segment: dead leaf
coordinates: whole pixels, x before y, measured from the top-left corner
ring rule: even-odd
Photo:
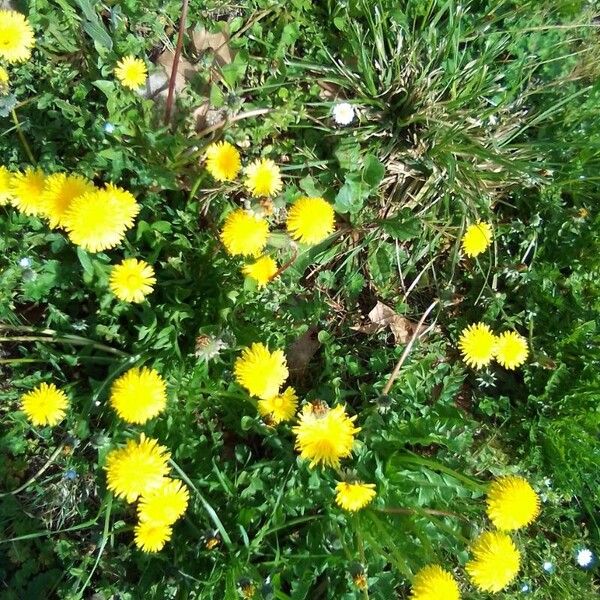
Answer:
[[[182,91],[185,87],[187,82],[193,78],[197,72],[197,67],[195,66],[182,56],[181,55],[178,63],[175,84],[175,92],[178,93]],[[173,67],[174,57],[174,51],[170,49],[166,49],[157,59],[157,63],[163,67],[167,75],[167,78],[170,78]]]
[[[317,337],[318,331],[318,327],[312,326],[302,335],[293,342],[289,347],[286,353],[288,367],[291,374],[302,374],[307,368],[310,361],[319,349],[321,345]]]
[[[198,54],[202,54],[209,50],[213,51],[216,64],[220,67],[229,64],[233,61],[234,54],[229,44],[230,36],[229,37],[228,25],[224,23],[221,31],[215,33],[211,33],[201,26],[197,26],[191,34],[192,44]]]
[[[389,327],[395,339],[396,343],[405,344],[411,339],[415,332],[416,324],[402,316],[398,315],[392,308],[379,301],[367,316],[371,321],[351,328],[364,334],[372,334],[383,330]],[[422,325],[421,332],[426,328]]]

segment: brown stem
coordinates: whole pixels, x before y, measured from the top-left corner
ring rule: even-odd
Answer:
[[[198,137],[202,137],[207,135],[228,124],[233,123],[237,121],[262,115],[267,114],[273,110],[268,108],[263,108],[259,109],[256,109],[244,112],[219,122],[202,130],[198,133]]]
[[[298,255],[298,251],[296,247],[293,250],[294,253],[291,259],[281,266],[272,278],[272,280],[276,279],[278,277],[294,263]]]
[[[464,519],[464,517],[455,513],[435,509],[419,508],[411,509],[413,508],[395,507],[391,507],[387,508],[378,508],[377,511],[388,514],[416,515],[424,513],[428,515],[437,516],[453,517],[454,518]]]
[[[415,328],[412,336],[389,378],[389,379],[382,391],[382,395],[388,394],[400,370],[416,341],[425,320],[432,310],[438,304],[439,300],[436,299],[435,301],[431,303],[422,316]]]
[[[186,23],[188,10],[189,0],[182,0],[182,7],[177,41],[169,83],[165,114],[165,125],[168,125],[170,121],[172,112],[174,97],[174,91],[179,61],[182,49]]]

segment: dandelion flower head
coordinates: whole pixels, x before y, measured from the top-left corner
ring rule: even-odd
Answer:
[[[246,265],[242,268],[242,273],[256,282],[259,288],[265,287],[273,278],[277,274],[278,270],[277,264],[272,257],[266,255],[260,257],[255,261]]]
[[[11,203],[20,211],[28,215],[43,215],[45,208],[43,197],[46,181],[46,175],[40,170],[27,167],[24,172],[18,172],[13,174],[11,180],[11,192],[12,196]]]
[[[489,364],[493,358],[497,338],[486,323],[477,323],[469,326],[462,331],[459,339],[458,346],[467,365],[478,368]]]
[[[220,235],[220,238],[230,255],[259,256],[266,245],[269,233],[269,227],[266,220],[259,218],[248,212],[242,209],[237,209],[229,214],[226,219]]]
[[[339,482],[336,486],[336,493],[335,502],[343,509],[350,512],[356,512],[366,506],[376,497],[375,484],[365,483],[357,481],[352,483],[344,482]]]
[[[184,514],[187,508],[189,500],[189,492],[187,488],[181,481],[169,478],[165,478],[160,487],[154,489],[141,496],[138,506],[138,515],[140,522],[149,522],[157,524],[162,524],[171,525]]]
[[[26,61],[30,58],[32,49],[35,44],[35,39],[32,27],[23,14],[10,10],[0,10],[0,58],[5,59],[9,63],[17,63]]]
[[[453,575],[438,565],[428,565],[417,572],[413,580],[410,600],[460,600],[460,593],[458,585]]]
[[[350,456],[354,443],[354,436],[361,430],[353,424],[357,416],[349,417],[346,413],[344,406],[338,405],[332,408],[323,403],[305,404],[300,414],[298,424],[293,429],[296,439],[295,446],[301,457],[310,461],[310,468],[320,464],[337,468],[341,459]]]
[[[23,395],[21,399],[21,408],[31,423],[36,426],[53,426],[59,423],[64,418],[66,410],[68,406],[68,399],[65,393],[53,384],[42,383],[31,391]]]
[[[286,358],[282,350],[275,350],[271,352],[263,343],[254,343],[249,347],[245,348],[235,362],[234,371],[237,382],[252,395],[264,400],[268,400],[279,394],[279,390],[289,375]]]
[[[246,179],[245,182],[246,187],[252,196],[256,197],[277,195],[281,190],[283,185],[279,168],[271,159],[258,159],[249,165],[245,170]]]
[[[137,424],[142,424],[161,413],[165,408],[167,400],[166,383],[156,370],[145,367],[133,368],[122,375],[112,384],[109,402],[120,418],[130,423]]]
[[[587,549],[588,548],[583,548],[578,551],[576,555],[576,561],[578,565],[584,568],[590,566],[594,560],[594,556],[591,550]]]
[[[12,198],[12,174],[5,166],[0,166],[0,205],[4,205],[10,202]]]
[[[233,145],[228,142],[224,141],[210,144],[205,153],[206,169],[215,180],[220,181],[230,181],[235,179],[241,169],[241,161],[239,152]]]
[[[84,194],[89,193],[94,191],[94,185],[88,180],[78,175],[67,175],[63,173],[57,173],[48,176],[46,180],[46,185],[42,197],[44,214],[48,217],[50,227],[53,229],[60,227],[64,227],[66,213],[72,201],[76,198]]]
[[[498,363],[506,369],[512,370],[522,365],[527,359],[529,353],[527,341],[524,337],[513,331],[504,332],[497,336],[494,351],[494,355]]]
[[[123,86],[133,90],[136,90],[145,84],[147,77],[147,67],[143,60],[130,55],[120,60],[114,70],[116,76]]]
[[[160,551],[170,539],[172,535],[172,527],[167,524],[148,521],[138,522],[135,528],[135,545],[141,550],[148,553],[152,553]]]
[[[320,242],[328,236],[335,228],[335,216],[333,206],[321,197],[302,197],[295,201],[288,213],[287,224],[287,229],[292,238],[304,244],[315,244]]]
[[[293,387],[287,387],[282,393],[267,399],[262,399],[258,401],[258,411],[263,417],[268,417],[273,424],[278,424],[282,422],[291,420],[294,416],[297,410],[298,398]]]
[[[125,302],[141,303],[147,295],[153,291],[153,287],[156,282],[155,274],[153,268],[149,264],[142,260],[138,260],[134,258],[128,258],[112,268],[109,282],[110,288],[117,298]]]
[[[462,238],[462,245],[463,251],[467,256],[472,258],[477,256],[485,251],[491,243],[492,237],[492,228],[490,224],[481,222],[468,226],[465,233]]]
[[[517,576],[520,566],[521,555],[512,540],[507,534],[500,532],[484,532],[476,539],[471,548],[473,558],[467,563],[465,568],[474,585],[480,590],[494,593],[500,591],[509,585]]]
[[[517,476],[506,476],[497,478],[490,486],[487,495],[487,512],[488,516],[496,528],[503,531],[516,530],[528,525],[536,519],[540,511],[540,503],[539,498],[529,483],[524,478]]]
[[[159,445],[156,439],[147,438],[142,433],[138,441],[129,440],[125,447],[113,450],[107,455],[105,468],[107,475],[107,486],[117,497],[125,499],[129,502],[133,502],[141,495],[161,486],[168,472],[168,461],[171,455],[164,446]]]

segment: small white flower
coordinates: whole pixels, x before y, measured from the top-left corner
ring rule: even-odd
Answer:
[[[525,593],[526,593],[530,591],[530,586],[527,584],[523,584],[521,587],[521,591]]]
[[[103,130],[104,128],[105,133],[110,134],[114,133],[115,129],[115,127],[112,123],[108,122],[107,121],[104,125]]]
[[[352,105],[346,102],[336,104],[333,108],[333,117],[336,123],[340,125],[348,125],[353,121],[355,117],[355,113],[354,109]]]
[[[592,562],[594,557],[592,551],[586,548],[587,549],[582,549],[577,552],[576,559],[577,563],[582,567],[588,567]]]
[[[549,573],[553,573],[554,571],[554,564],[550,561],[544,561],[543,566],[544,571],[545,571]]]
[[[19,260],[19,266],[25,269],[30,267],[32,264],[32,263],[31,259],[27,257],[24,257]]]

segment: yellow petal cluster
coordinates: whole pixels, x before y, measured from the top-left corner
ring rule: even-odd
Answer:
[[[122,375],[112,384],[109,402],[120,418],[130,423],[137,424],[142,424],[161,413],[165,409],[167,398],[166,383],[157,371],[146,367],[130,369]]]
[[[481,591],[496,593],[508,586],[517,576],[520,566],[521,555],[511,538],[506,533],[496,532],[484,532],[476,539],[471,548],[473,557],[466,565],[466,570],[474,585]]]
[[[64,418],[68,404],[68,399],[65,393],[53,384],[42,383],[31,391],[23,395],[21,399],[21,408],[31,423],[36,426],[53,426],[57,424]]]
[[[490,486],[487,495],[487,515],[497,529],[506,531],[519,529],[528,525],[536,519],[540,512],[540,499],[528,482],[524,478],[517,476],[505,476],[497,478]]]
[[[489,223],[479,222],[478,223],[469,225],[467,228],[465,233],[462,238],[462,248],[465,255],[472,258],[477,256],[485,251],[490,246],[492,239],[492,228]]]
[[[186,486],[179,480],[169,478],[165,478],[160,487],[152,490],[141,496],[138,506],[138,515],[140,522],[152,522],[156,524],[172,525],[184,514],[187,508],[189,500],[189,492]]]
[[[147,68],[143,60],[130,55],[128,55],[120,60],[114,70],[115,75],[122,85],[130,89],[135,90],[139,88],[145,84],[147,77]]]
[[[0,57],[10,63],[17,63],[26,61],[30,58],[32,49],[35,44],[35,39],[32,27],[24,15],[12,10],[0,10]]]
[[[354,437],[361,430],[353,424],[357,416],[349,417],[346,413],[344,406],[338,405],[332,408],[320,402],[312,404],[306,404],[301,411],[298,423],[292,430],[296,436],[295,448],[303,459],[309,460],[311,468],[319,464],[336,468],[340,466],[340,459],[350,456],[354,443]]]
[[[245,184],[247,189],[253,197],[269,197],[275,195],[280,192],[283,186],[279,168],[271,159],[258,159],[245,168]]]
[[[0,165],[0,205],[4,205],[9,203],[12,198],[12,180],[13,174],[5,167]]]
[[[266,417],[274,424],[276,424],[293,419],[297,409],[298,397],[293,387],[287,387],[282,393],[268,399],[262,399],[258,401],[258,411],[262,416]]]
[[[153,291],[153,287],[156,282],[155,274],[153,268],[149,264],[142,260],[138,260],[134,258],[128,258],[112,268],[109,281],[110,288],[117,298],[125,302],[141,303],[147,295]]]
[[[49,222],[49,226],[53,229],[65,226],[65,216],[74,199],[86,194],[94,191],[94,185],[88,180],[78,175],[69,175],[62,173],[51,174],[46,178],[44,191],[41,200],[43,208],[43,214],[48,217]]]
[[[336,495],[335,502],[343,509],[350,512],[355,512],[367,506],[376,496],[375,485],[361,482],[339,482],[336,486]]]
[[[134,219],[140,209],[139,205],[130,193],[113,185],[108,185],[103,189],[87,193],[74,199],[65,214],[64,221],[70,240],[74,243],[91,252],[97,252],[112,248],[118,245],[125,235],[126,231],[132,227]]]
[[[11,203],[19,210],[27,215],[38,216],[45,214],[45,203],[43,194],[45,189],[46,177],[41,170],[28,167],[23,172],[13,173],[11,180]]]
[[[220,238],[230,255],[259,256],[266,245],[269,233],[269,227],[267,221],[256,216],[242,209],[237,209],[228,215],[226,219],[220,235]]]
[[[522,365],[526,360],[529,353],[527,341],[524,337],[513,331],[501,333],[497,336],[494,351],[495,358],[500,365],[509,370],[512,370]]]
[[[210,144],[205,153],[206,169],[215,180],[220,181],[231,181],[235,179],[241,169],[241,161],[240,154],[236,148],[230,143],[224,141]]]
[[[270,399],[278,395],[281,387],[289,375],[286,358],[282,350],[275,350],[271,352],[263,343],[254,343],[249,347],[245,348],[235,362],[234,371],[237,382],[252,395],[264,400]]]
[[[8,93],[9,89],[9,85],[10,79],[8,71],[4,67],[0,66],[0,96]]]
[[[159,445],[157,440],[147,437],[142,433],[139,440],[129,440],[125,447],[113,450],[107,455],[105,469],[107,473],[107,486],[117,497],[122,498],[129,502],[133,502],[140,496],[152,490],[161,486],[168,472],[168,461],[171,455],[164,446]]]
[[[242,269],[242,273],[256,282],[259,288],[266,286],[273,278],[277,274],[278,270],[277,264],[273,258],[269,256],[262,256],[252,263],[245,265]]]
[[[160,551],[172,537],[172,526],[164,523],[159,523],[151,521],[139,521],[134,530],[135,536],[135,543],[138,548],[147,553],[154,553]]]
[[[466,363],[470,366],[478,368],[489,364],[493,358],[496,341],[496,337],[487,324],[481,323],[477,323],[469,326],[462,331],[458,344],[460,350]]]
[[[288,213],[287,224],[287,230],[292,238],[304,244],[317,244],[326,238],[335,229],[335,217],[333,206],[321,197],[302,197],[295,201]]]
[[[460,592],[457,581],[450,573],[438,565],[428,565],[418,571],[413,580],[410,600],[460,600]]]

